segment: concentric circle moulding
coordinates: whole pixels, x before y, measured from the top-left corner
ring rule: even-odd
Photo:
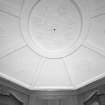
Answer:
[[[72,0],[26,0],[25,5],[24,3],[23,9],[21,15],[21,26],[24,38],[29,47],[31,48],[37,53],[42,56],[49,58],[59,58],[64,57],[73,53],[74,51],[80,47],[80,46],[84,41],[86,37],[88,28],[88,24],[87,17],[82,7],[79,2]]]

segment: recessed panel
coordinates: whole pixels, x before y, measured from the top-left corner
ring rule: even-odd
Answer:
[[[70,54],[80,46],[84,41],[86,36],[88,24],[87,20],[86,15],[82,6],[73,0],[50,0],[45,0],[37,1],[31,0],[30,2],[26,2],[23,8],[23,9],[21,17],[21,26],[24,38],[27,44],[36,52],[40,55],[49,58],[58,58],[66,56]]]
[[[11,16],[7,14],[0,12],[0,56],[7,52],[9,51],[7,50],[15,49],[15,47],[20,46],[22,46],[24,43],[20,30],[19,24],[19,20],[18,19]]]
[[[65,88],[63,89],[68,88],[72,88],[73,86],[72,82],[71,81],[68,73],[66,69],[66,67],[63,61],[61,60],[44,60],[46,61],[42,63],[44,64],[39,66],[42,66],[40,67],[41,69],[38,77],[36,82],[34,84],[36,85],[34,86],[38,88],[41,89],[39,88],[43,89],[41,88],[46,89],[54,89],[58,88],[56,89]]]
[[[105,15],[101,15],[103,16],[99,16],[91,20],[91,23],[88,34],[87,41],[89,44],[99,49],[105,50]]]
[[[90,17],[94,17],[98,15],[104,14],[105,12],[105,0],[87,0],[87,5],[90,13]]]
[[[74,54],[73,55],[66,58],[66,62],[70,76],[72,81],[76,87],[77,88],[83,87],[84,86],[97,80],[101,78],[103,78],[103,77],[105,74],[105,57],[104,57],[101,55],[100,55],[97,53],[87,48],[81,47],[83,48],[81,48]]]
[[[23,0],[0,0],[0,10],[8,13],[12,15],[19,16],[20,14],[23,2]]]
[[[1,59],[0,62],[0,76],[7,79],[10,79],[10,81],[15,82],[25,87],[29,87],[28,88],[32,87],[32,84],[34,80],[34,76],[36,72],[37,68],[37,66],[40,62],[41,58],[30,50],[29,48],[25,47],[21,49],[20,50],[15,52],[12,54],[8,55],[8,56]]]
[[[44,0],[42,1],[34,7],[31,13],[30,20],[30,30],[31,36],[34,42],[38,44],[39,46],[40,47],[46,50],[51,51],[56,50],[60,50],[65,49],[71,46],[76,42],[80,34],[81,26],[81,17],[79,11],[78,13],[78,8],[76,6],[72,1],[68,0],[49,0]]]

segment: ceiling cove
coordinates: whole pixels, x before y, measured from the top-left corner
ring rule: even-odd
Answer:
[[[4,78],[8,80],[26,88],[30,90],[61,89],[66,89],[75,90],[87,85],[95,81],[105,77],[105,18],[105,0],[0,0],[0,77]]]

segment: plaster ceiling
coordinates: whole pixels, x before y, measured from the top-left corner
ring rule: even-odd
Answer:
[[[68,89],[75,90],[86,85],[104,77],[105,77],[105,0],[0,0],[0,76],[28,89],[32,90],[47,89]]]

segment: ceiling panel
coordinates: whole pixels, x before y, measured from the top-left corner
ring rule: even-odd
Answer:
[[[65,88],[73,88],[73,84],[72,82],[69,74],[65,64],[63,60],[52,60],[48,59],[44,61],[40,68],[41,69],[39,75],[37,79],[37,81],[35,81],[35,87],[39,88],[50,89],[54,89],[52,88],[56,89],[61,88],[67,89]]]
[[[23,86],[28,88],[31,89],[34,79],[34,76],[37,70],[39,64],[41,60],[41,57],[31,51],[30,48],[29,48],[25,46],[26,47],[24,47],[20,49],[17,50],[19,51],[16,51],[1,59],[0,60],[0,76],[7,79],[10,79],[10,81],[15,82],[18,84],[23,85]]]
[[[72,55],[67,57],[66,59],[65,57],[65,61],[67,65],[71,79],[74,84],[77,87],[75,88],[79,88],[93,82],[94,81],[95,81],[101,78],[105,75],[105,57],[101,55],[93,50],[91,50],[85,47],[81,47],[79,50]]]
[[[0,0],[0,10],[7,13],[15,16],[19,16],[21,11],[24,0]]]

